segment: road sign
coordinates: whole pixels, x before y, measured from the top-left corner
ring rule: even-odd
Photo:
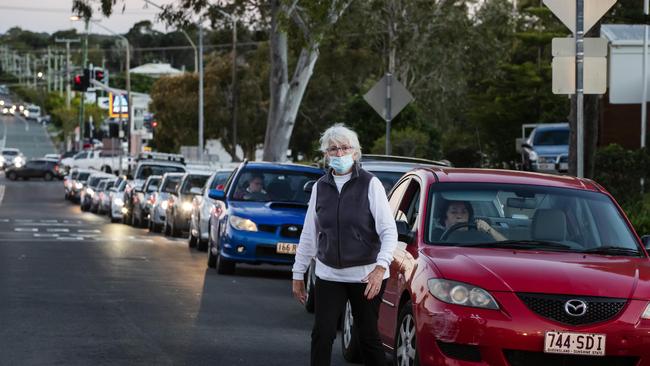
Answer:
[[[576,31],[576,0],[543,0],[544,4],[570,29],[574,35]],[[616,2],[616,0],[584,0],[584,33],[586,34],[598,21]]]
[[[567,37],[565,38],[553,38],[552,43],[552,57],[574,57],[576,53],[576,40],[572,37]],[[584,38],[584,57],[607,57],[608,51],[608,41],[604,38]]]
[[[552,88],[554,94],[576,94],[575,86],[576,82],[576,76],[575,57],[554,57],[552,63]],[[604,57],[584,57],[584,94],[605,94],[607,86],[607,59]]]
[[[387,74],[367,92],[363,98],[384,120],[389,121],[395,116],[414,99],[408,90],[394,77],[390,77],[390,95],[388,93],[388,89],[387,85],[389,81],[389,77]],[[390,111],[387,111],[387,98],[390,96]]]

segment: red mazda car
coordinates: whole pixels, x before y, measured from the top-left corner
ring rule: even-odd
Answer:
[[[380,310],[379,330],[383,344],[393,356],[395,365],[526,365],[650,365],[650,263],[646,249],[617,203],[605,189],[591,180],[512,171],[441,168],[422,168],[406,174],[390,193],[390,204],[396,219],[401,245],[396,253]],[[347,360],[359,360],[352,315],[348,307],[343,318],[343,352]]]

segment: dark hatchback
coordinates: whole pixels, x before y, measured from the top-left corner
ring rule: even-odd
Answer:
[[[26,161],[26,164],[20,167],[12,166],[7,168],[5,172],[6,177],[11,180],[16,180],[22,178],[24,181],[32,178],[41,178],[47,181],[51,181],[55,178],[60,178],[59,165],[57,162],[51,160],[41,159]]]

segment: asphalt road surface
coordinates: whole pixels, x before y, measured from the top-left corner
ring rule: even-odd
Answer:
[[[0,174],[0,365],[308,365],[312,317],[291,296],[290,268],[271,266],[241,266],[233,276],[220,275],[206,266],[206,254],[188,249],[185,239],[169,239],[120,224],[111,224],[107,218],[80,211],[79,207],[64,200],[62,182],[24,181],[10,182]],[[18,134],[22,123],[4,119],[14,146],[35,153],[38,149],[28,150],[29,142],[41,137]],[[341,355],[339,337],[335,342],[332,365],[346,365]]]
[[[9,148],[18,148],[28,158],[41,157],[48,153],[56,153],[55,148],[44,127],[34,121],[29,121],[17,115],[11,116],[0,115],[0,148],[8,147]]]

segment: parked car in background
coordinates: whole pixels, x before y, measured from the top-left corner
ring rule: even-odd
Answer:
[[[68,193],[68,199],[79,204],[81,196],[81,193],[90,175],[94,173],[93,171],[81,169],[78,169],[76,177],[70,180],[70,190]]]
[[[132,223],[131,213],[133,208],[133,197],[136,189],[140,189],[148,177],[152,175],[163,175],[168,172],[184,173],[186,170],[184,156],[177,154],[153,153],[142,153],[136,159],[137,164],[133,171],[133,175],[124,191],[124,209],[123,222],[128,224]]]
[[[151,175],[146,179],[144,184],[140,189],[136,189],[134,192],[132,207],[132,225],[135,227],[139,227],[148,226],[149,206],[150,197],[157,191],[162,178],[160,175]]]
[[[16,148],[3,148],[0,152],[0,168],[5,169],[9,167],[16,166],[21,167],[26,161],[26,159],[20,150]]]
[[[164,226],[166,219],[166,212],[169,204],[168,199],[171,194],[176,191],[184,174],[185,173],[165,173],[162,178],[157,191],[152,194],[149,221],[148,227],[150,232],[156,232],[161,231]]]
[[[124,192],[126,188],[128,183],[125,177],[124,179],[118,179],[114,185],[113,189],[109,190],[109,206],[108,215],[112,223],[113,222],[117,222],[123,219],[124,205]]]
[[[50,160],[40,159],[28,160],[24,165],[16,163],[12,166],[5,169],[5,175],[8,179],[13,180],[21,179],[26,180],[34,178],[41,178],[47,181],[50,181],[55,178],[59,177],[59,171],[58,163]]]
[[[646,250],[624,213],[605,189],[591,180],[568,177],[546,176],[524,172],[472,169],[421,168],[407,174],[398,182],[389,199],[396,222],[400,244],[395,253],[379,310],[379,336],[387,352],[392,353],[397,365],[554,365],[641,365],[650,362],[650,351],[646,342],[650,328],[650,283],[638,279],[650,277],[649,257]],[[347,361],[359,360],[352,313],[344,311],[342,344]],[[471,208],[493,207],[480,215],[467,209],[455,225],[449,225],[446,207],[452,203]],[[483,220],[489,228],[477,225],[476,218]]]
[[[202,190],[201,195],[196,195],[193,199],[188,242],[189,247],[197,247],[197,249],[203,251],[207,250],[208,238],[208,226],[211,212],[215,207],[216,201],[208,196],[210,190],[216,189],[223,190],[227,181],[233,172],[233,169],[219,169],[211,175]]]
[[[119,153],[110,151],[96,150],[90,150],[86,151],[82,151],[71,157],[65,158],[61,160],[61,164],[67,168],[65,169],[77,168],[91,169],[108,173],[122,172],[125,171],[128,166],[129,160],[127,156],[120,157]]]
[[[570,128],[568,123],[554,123],[550,124],[541,124],[534,128],[527,140],[522,145],[523,164],[524,170],[549,173],[558,173],[568,171],[569,138],[570,132]]]
[[[302,229],[310,195],[303,189],[306,183],[319,179],[325,173],[321,169],[304,165],[255,162],[244,162],[237,168],[223,190],[215,189],[210,191],[209,197],[217,201],[215,209],[211,215],[209,227],[208,254],[208,266],[215,268],[219,274],[230,274],[234,272],[237,263],[251,263],[290,264],[294,262],[295,252]]]
[[[88,211],[91,205],[93,196],[99,193],[97,191],[99,185],[102,181],[110,178],[114,178],[114,176],[101,172],[97,172],[90,175],[80,194],[80,206],[82,211]]]
[[[100,205],[102,201],[107,194],[107,192],[113,185],[116,178],[110,177],[99,183],[95,192],[91,200],[89,211],[95,213],[101,214],[100,209]]]
[[[40,106],[34,105],[28,105],[23,111],[23,116],[28,120],[38,121],[42,118]]]
[[[179,236],[185,231],[189,231],[189,223],[193,206],[193,197],[201,195],[202,190],[210,176],[209,171],[188,171],[182,178],[176,189],[168,198],[168,203],[165,218],[164,231],[165,235],[169,235],[174,237]]]

